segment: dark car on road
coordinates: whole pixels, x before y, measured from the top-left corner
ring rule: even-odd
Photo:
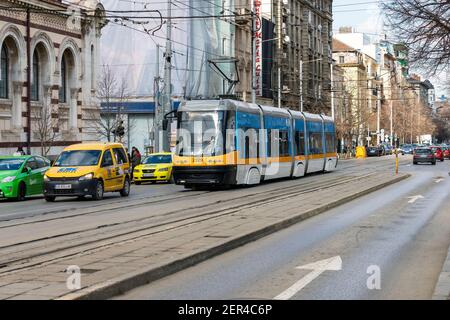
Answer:
[[[367,148],[367,155],[368,157],[373,156],[378,156],[378,157],[383,155],[384,154],[384,150],[382,146],[372,146]]]
[[[430,163],[434,165],[436,165],[436,156],[432,148],[430,147],[419,147],[414,150],[413,157],[413,164],[415,165],[419,163]]]
[[[402,155],[409,154],[413,154],[414,146],[410,144],[405,144],[400,147],[400,151]]]
[[[393,153],[393,149],[391,145],[387,144],[382,144],[382,147],[384,151],[384,155],[391,155]]]

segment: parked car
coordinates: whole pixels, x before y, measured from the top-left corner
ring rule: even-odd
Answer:
[[[450,147],[448,146],[446,146],[442,148],[443,150],[444,155],[444,159],[450,159]]]
[[[435,155],[437,160],[444,161],[444,154],[441,148],[441,147],[436,146],[432,146],[431,148],[433,151]]]
[[[393,149],[391,145],[387,144],[382,144],[382,146],[384,150],[384,154],[387,155],[391,155],[393,153]]]
[[[384,154],[384,150],[382,146],[372,146],[367,148],[367,155],[368,157],[375,156],[379,157],[383,155]]]
[[[409,144],[406,144],[402,145],[399,149],[402,155],[409,154],[413,154],[414,147],[412,146],[414,145]]]
[[[150,155],[142,161],[142,163],[134,168],[134,181],[136,185],[140,185],[143,181],[144,182],[169,181],[172,179],[172,153],[155,153]]]
[[[413,164],[415,165],[419,163],[429,163],[435,165],[436,165],[436,158],[435,154],[432,149],[433,148],[427,147],[419,147],[414,150],[413,157]]]
[[[128,196],[130,191],[131,176],[129,159],[123,145],[119,143],[85,143],[81,144],[76,144],[65,148],[53,165],[47,172],[44,177],[44,195],[46,201],[53,202],[57,196],[75,196],[81,198],[89,194],[95,200],[101,200],[105,192],[119,192],[122,197]]]
[[[4,156],[0,157],[0,198],[12,198],[20,201],[25,199],[26,196],[39,195],[43,193],[43,177],[45,173],[50,167],[50,162],[48,159],[38,156]]]

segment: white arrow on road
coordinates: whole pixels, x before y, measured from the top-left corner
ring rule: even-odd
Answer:
[[[408,201],[408,203],[412,203],[411,204],[416,202],[417,200],[425,198],[421,195],[415,195],[417,196],[407,197],[411,200]]]
[[[336,257],[329,258],[305,265],[296,267],[296,269],[300,269],[313,270],[286,290],[278,295],[273,299],[278,300],[287,300],[289,299],[301,290],[325,271],[338,271],[342,269],[342,260],[340,256],[334,256]]]

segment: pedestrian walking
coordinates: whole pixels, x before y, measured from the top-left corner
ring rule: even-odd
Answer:
[[[133,180],[133,176],[134,168],[140,164],[141,163],[141,159],[142,157],[139,151],[136,147],[133,146],[132,149],[131,156],[132,174],[132,178]]]

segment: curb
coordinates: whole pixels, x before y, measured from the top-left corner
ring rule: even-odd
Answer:
[[[107,299],[121,294],[135,288],[149,283],[170,275],[182,270],[229,251],[291,226],[297,223],[341,205],[408,178],[412,175],[404,174],[391,180],[335,201],[324,206],[304,212],[296,216],[281,220],[273,224],[252,232],[240,235],[231,240],[216,246],[208,248],[204,250],[191,255],[161,266],[148,269],[143,269],[129,273],[124,276],[118,277],[90,287],[82,289],[76,292],[63,295],[55,300],[82,300]]]
[[[448,253],[441,272],[432,297],[433,300],[450,300],[450,249],[449,247]]]

